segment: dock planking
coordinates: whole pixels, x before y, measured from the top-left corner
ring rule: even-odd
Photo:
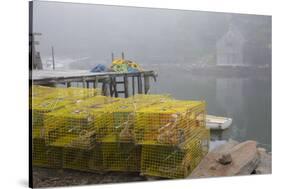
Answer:
[[[153,71],[145,71],[130,73],[108,72],[102,72],[94,73],[87,70],[33,70],[30,74],[30,78],[33,84],[38,85],[48,85],[65,84],[67,88],[73,85],[70,83],[81,83],[83,87],[88,88],[92,87],[95,88],[99,87],[99,83],[102,83],[101,87],[104,95],[109,95],[119,97],[119,94],[124,94],[124,97],[130,97],[129,91],[129,87],[131,87],[133,96],[135,92],[135,86],[138,89],[138,93],[143,94],[141,93],[148,94],[150,86],[149,83],[151,77],[156,81],[157,74]],[[117,85],[123,85],[123,90],[118,92]],[[134,78],[137,78],[137,87],[135,85]],[[134,82],[128,82],[129,78]],[[121,81],[118,80],[120,77]]]

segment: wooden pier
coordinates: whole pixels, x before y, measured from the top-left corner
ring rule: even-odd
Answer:
[[[103,95],[118,97],[123,93],[125,98],[129,97],[130,95],[141,94],[147,94],[150,88],[150,81],[151,77],[155,82],[158,74],[153,71],[144,71],[132,73],[105,72],[94,73],[87,70],[34,70],[30,72],[30,79],[32,84],[39,85],[51,85],[55,86],[59,84],[63,84],[67,87],[71,87],[75,83],[79,83],[82,87],[87,88],[102,88]],[[129,94],[129,88],[131,88],[131,94]]]

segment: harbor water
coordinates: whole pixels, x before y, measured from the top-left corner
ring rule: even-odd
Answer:
[[[223,116],[233,118],[233,123],[228,130],[212,132],[211,140],[226,140],[230,138],[240,141],[249,140],[256,140],[260,146],[265,148],[269,151],[271,151],[271,78],[270,74],[266,74],[263,76],[253,76],[243,77],[239,76],[235,77],[228,77],[216,75],[202,75],[190,74],[179,66],[178,67],[170,65],[171,66],[156,66],[152,68],[158,72],[158,79],[156,83],[152,83],[151,93],[167,93],[178,99],[201,100],[205,100],[207,103],[207,113],[211,115]]]

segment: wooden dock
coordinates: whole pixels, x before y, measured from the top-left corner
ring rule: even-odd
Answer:
[[[150,81],[151,77],[155,82],[158,74],[153,71],[144,71],[132,73],[106,72],[93,73],[87,70],[34,70],[30,72],[30,79],[32,84],[39,85],[52,85],[63,84],[67,87],[71,87],[73,83],[81,83],[83,88],[99,88],[100,84],[104,95],[119,97],[123,93],[125,98],[130,96],[129,92],[129,88],[131,88],[131,94],[147,94],[150,88]],[[131,86],[128,86],[130,82]],[[128,81],[131,80],[131,82]],[[122,90],[119,89],[122,88]]]

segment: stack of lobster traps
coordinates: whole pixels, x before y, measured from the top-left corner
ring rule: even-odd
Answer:
[[[170,178],[182,178],[187,176],[193,170],[208,151],[209,132],[205,126],[205,103],[198,101],[188,101],[170,100],[138,111],[137,110],[136,117],[135,129],[136,143],[142,145],[141,162],[141,170],[142,174]]]
[[[187,176],[198,164],[208,151],[209,139],[209,131],[205,126],[205,101],[188,101],[176,100],[167,95],[137,95],[127,98],[114,98],[100,95],[99,89],[61,88],[52,88],[37,86],[33,86],[31,110],[32,114],[33,144],[33,165],[54,168],[61,168],[92,172],[99,171],[110,171],[139,172],[143,175],[171,178],[182,178]]]

